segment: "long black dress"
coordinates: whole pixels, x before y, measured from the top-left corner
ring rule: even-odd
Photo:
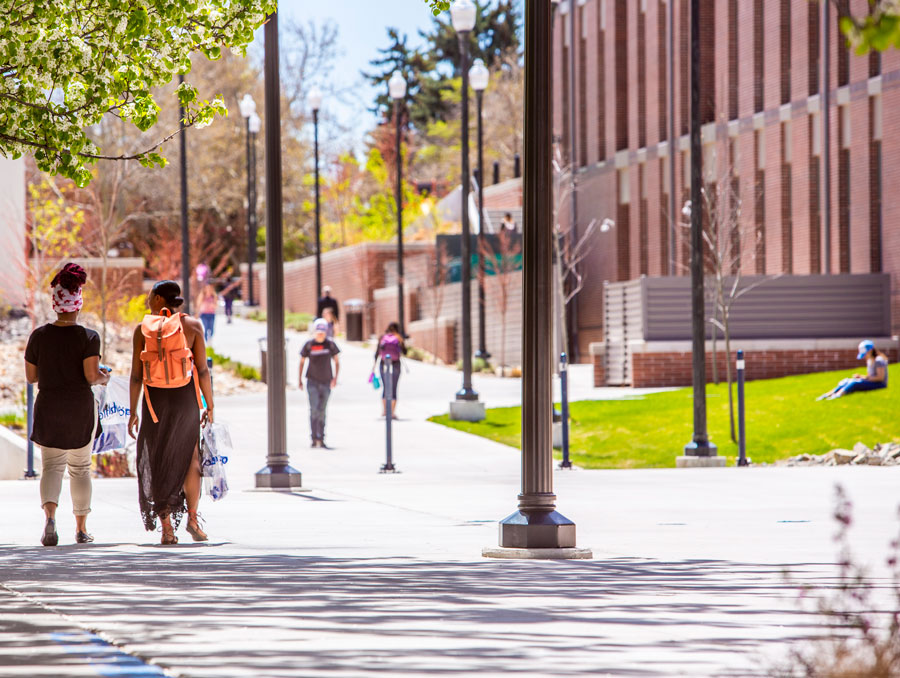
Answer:
[[[148,531],[155,530],[157,517],[169,515],[176,529],[187,509],[183,486],[200,434],[199,408],[194,382],[190,382],[184,386],[172,389],[148,387],[151,402],[159,423],[153,423],[145,397],[143,401],[140,431],[138,436],[136,461],[139,490],[139,505],[145,527]]]

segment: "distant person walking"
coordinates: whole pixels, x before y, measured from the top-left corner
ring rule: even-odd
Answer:
[[[332,310],[334,315],[334,320],[336,323],[339,319],[339,309],[337,300],[332,295],[332,290],[330,286],[326,285],[322,289],[322,295],[319,299],[317,304],[316,317],[320,318],[324,317],[324,310],[327,308]]]
[[[327,336],[328,322],[318,317],[313,324],[313,338],[307,341],[301,349],[300,354],[301,358],[299,370],[299,388],[303,390],[304,368],[308,360],[309,364],[306,374],[306,388],[309,400],[311,447],[329,449],[324,441],[327,404],[332,390],[336,387],[340,367],[339,356],[340,350],[333,340]],[[332,361],[335,367],[332,373]]]
[[[391,321],[384,334],[380,337],[375,354],[375,361],[373,365],[372,372],[378,367],[382,383],[384,384],[382,396],[383,411],[381,416],[386,416],[386,403],[387,367],[384,359],[390,355],[392,370],[391,378],[392,388],[392,409],[391,416],[396,420],[397,391],[401,368],[400,362],[401,356],[406,354],[407,349],[398,323]]]
[[[241,280],[239,279],[232,282],[223,289],[221,293],[224,303],[227,324],[232,324],[233,312],[233,303],[238,294],[238,289],[241,284]]]
[[[501,223],[501,227],[503,230],[515,233],[517,232],[517,225],[513,218],[511,213],[506,213]]]
[[[330,339],[334,339],[336,332],[336,327],[337,321],[333,310],[329,307],[324,309],[323,310],[322,319],[326,321],[328,325],[327,336]]]
[[[76,320],[83,304],[82,288],[87,279],[86,271],[75,263],[67,263],[51,282],[51,303],[58,320],[34,330],[29,338],[25,352],[25,369],[27,382],[38,385],[39,390],[35,405],[31,440],[42,448],[41,502],[46,520],[41,542],[45,546],[57,546],[58,536],[55,517],[65,471],[68,466],[77,543],[89,543],[95,539],[87,532],[86,519],[91,510],[92,487],[91,478],[91,450],[98,431],[98,415],[91,385],[106,384],[109,380],[109,369],[100,367],[100,338],[97,332],[79,325]]]
[[[197,309],[202,325],[204,334],[204,339],[207,343],[213,336],[215,327],[215,319],[218,303],[218,296],[212,284],[206,283],[199,293],[196,303]]]
[[[204,329],[196,319],[178,311],[184,302],[179,285],[173,281],[162,281],[155,284],[147,299],[149,313],[134,331],[130,394],[131,414],[127,429],[133,439],[138,425],[137,406],[142,390],[144,395],[137,439],[137,468],[140,509],[145,528],[150,532],[156,528],[156,518],[160,519],[162,531],[161,544],[177,544],[175,532],[185,512],[188,516],[187,531],[195,541],[207,541],[207,536],[200,527],[198,509],[201,485],[201,472],[198,449],[201,424],[212,424],[214,407],[211,382],[206,360]],[[207,407],[201,416],[201,390]]]
[[[836,399],[855,392],[868,391],[886,388],[888,384],[888,359],[886,355],[877,349],[871,340],[863,340],[858,347],[858,360],[866,359],[867,371],[865,375],[856,373],[849,378],[842,379],[834,389],[820,396],[817,400],[828,399]]]

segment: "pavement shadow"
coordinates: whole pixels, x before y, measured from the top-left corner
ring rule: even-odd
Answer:
[[[469,674],[666,676],[677,675],[761,675],[748,657],[822,633],[815,618],[795,608],[796,590],[782,579],[783,566],[700,560],[668,562],[629,558],[584,561],[515,561],[439,562],[399,558],[335,558],[290,554],[249,555],[207,550],[142,549],[134,554],[99,547],[72,553],[27,546],[0,546],[0,583],[133,647],[153,647],[155,660],[190,675],[337,676],[383,673],[390,675]],[[827,570],[822,564],[791,564],[793,575],[815,577]]]

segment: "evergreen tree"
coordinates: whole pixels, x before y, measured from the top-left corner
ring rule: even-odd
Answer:
[[[404,109],[404,124],[410,124],[418,130],[424,130],[431,121],[444,119],[449,111],[449,107],[442,97],[442,93],[448,86],[444,78],[437,73],[435,60],[429,55],[408,46],[408,38],[405,34],[401,36],[397,28],[388,28],[387,33],[391,44],[386,48],[378,49],[380,56],[370,61],[370,65],[376,69],[374,72],[361,74],[377,89],[378,93],[371,111],[386,121],[392,120],[393,112],[393,101],[388,94],[388,82],[394,71],[401,71],[407,83],[407,91]]]
[[[496,6],[489,0],[482,2],[475,1],[477,12],[476,25],[469,35],[469,64],[478,58],[482,59],[487,67],[492,70],[497,66],[511,53],[519,53],[521,49],[521,17],[515,0],[498,0]],[[431,32],[420,31],[420,35],[429,46],[428,56],[435,64],[445,66],[457,77],[459,76],[460,56],[458,35],[452,25],[449,13],[444,13],[433,17],[433,26]]]

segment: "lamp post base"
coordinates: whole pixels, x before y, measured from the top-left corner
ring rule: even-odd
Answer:
[[[500,522],[500,546],[509,549],[574,549],[576,542],[576,525],[557,511],[530,511],[526,513],[517,511]]]
[[[266,466],[255,474],[255,485],[257,489],[289,489],[301,487],[301,472],[288,465],[278,465],[276,466]]]
[[[493,547],[484,547],[482,551],[482,557],[501,559],[593,559],[592,550],[584,548],[548,548],[528,549]]]
[[[480,359],[484,360],[486,362],[491,358],[491,354],[486,350],[482,350],[480,349],[475,352],[474,357]]]
[[[477,400],[462,400],[458,399],[450,402],[450,409],[449,414],[450,420],[457,421],[480,422],[486,418],[486,413],[485,404]]]
[[[726,466],[726,458],[717,456],[717,447],[711,442],[700,443],[693,441],[684,447],[684,456],[676,457],[676,468],[722,467]]]

